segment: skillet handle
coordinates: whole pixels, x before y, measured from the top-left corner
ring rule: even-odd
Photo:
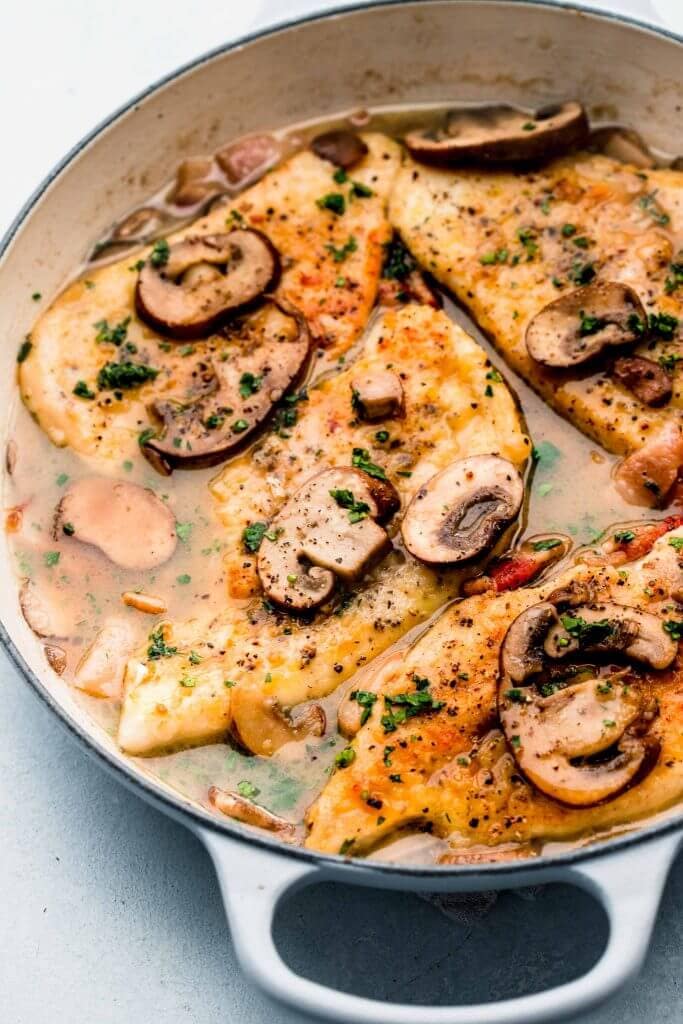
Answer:
[[[532,875],[534,883],[563,882],[584,888],[601,903],[609,919],[609,938],[601,959],[584,976],[549,990],[504,1001],[455,1007],[407,1005],[382,1002],[334,990],[299,976],[283,962],[272,938],[274,912],[285,895],[305,886],[343,876],[322,865],[278,855],[219,834],[198,829],[216,867],[236,953],[244,972],[265,994],[300,1013],[346,1024],[513,1024],[552,1021],[584,1011],[610,997],[639,971],[647,952],[664,885],[683,836],[674,834],[575,865],[548,867]],[[489,875],[474,886],[472,876],[454,875],[443,879],[440,885],[432,879],[405,878],[402,888],[456,892],[490,888],[513,888],[521,882],[514,876],[492,880]],[[371,872],[361,884],[373,884]]]

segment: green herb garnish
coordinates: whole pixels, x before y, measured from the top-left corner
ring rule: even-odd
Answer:
[[[384,469],[371,461],[369,453],[366,449],[358,448],[354,448],[352,455],[352,466],[361,470],[370,476],[382,480],[386,480],[386,473]]]

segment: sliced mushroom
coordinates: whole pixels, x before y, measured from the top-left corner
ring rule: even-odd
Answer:
[[[298,380],[306,364],[311,344],[310,334],[305,320],[295,311],[279,303],[268,301],[254,314],[235,327],[219,359],[209,361],[203,352],[184,358],[182,370],[186,373],[185,387],[155,403],[152,411],[164,426],[161,434],[147,439],[142,446],[143,453],[160,472],[167,474],[175,467],[196,468],[214,465],[224,460],[236,449],[243,446],[264,423],[285,394]]]
[[[512,463],[496,455],[479,455],[457,460],[431,478],[417,491],[408,508],[401,527],[404,545],[417,559],[432,564],[455,564],[475,558],[492,546],[506,524],[516,517],[522,505],[524,490],[522,478]]]
[[[139,242],[147,239],[160,229],[164,219],[163,212],[153,207],[141,207],[130,214],[116,226],[111,237],[114,242]]]
[[[368,148],[365,142],[354,132],[347,130],[333,130],[318,135],[311,141],[311,147],[315,154],[321,158],[329,161],[339,167],[348,170],[358,163],[368,153]]]
[[[509,689],[509,681],[503,677],[498,696],[499,714],[505,734],[520,769],[537,788],[558,801],[573,806],[590,806],[614,797],[635,781],[658,751],[657,743],[627,730],[638,721],[644,710],[639,690],[621,673],[608,678],[591,678],[541,698],[533,687]],[[615,748],[613,756],[608,755]]]
[[[67,664],[67,655],[65,649],[53,644],[45,644],[44,649],[46,660],[56,674],[61,676],[65,671]]]
[[[557,611],[553,604],[545,601],[527,609],[514,620],[507,632],[501,650],[501,669],[504,676],[516,684],[523,683],[528,677],[541,671],[544,664],[544,644],[550,627],[558,621]]]
[[[176,338],[187,339],[207,334],[222,320],[237,313],[273,285],[279,275],[279,257],[277,251],[263,234],[252,229],[240,229],[223,234],[187,238],[171,246],[164,264],[147,259],[139,274],[136,292],[136,306],[139,316],[157,330]],[[220,277],[208,280],[204,277],[188,284],[184,278],[190,268],[199,263],[214,266],[221,270]]]
[[[371,477],[359,470],[341,467],[323,471],[308,480],[287,502],[271,523],[259,550],[257,569],[266,596],[285,608],[297,611],[307,611],[318,607],[332,595],[337,578],[350,585],[391,548],[389,537],[379,523],[386,521],[399,508],[399,498],[391,483]]]
[[[326,718],[321,705],[309,705],[295,715],[286,712],[275,697],[269,696],[262,686],[243,682],[231,691],[232,732],[235,739],[246,749],[256,755],[270,756],[287,744],[311,737],[319,737],[325,733]]]
[[[653,168],[655,164],[654,158],[640,135],[635,130],[619,126],[605,126],[591,131],[587,148],[600,152],[615,160],[645,169]]]
[[[220,182],[211,179],[215,169],[212,157],[192,157],[181,162],[176,173],[176,183],[168,201],[182,207],[196,205],[219,193],[222,188]]]
[[[261,171],[276,162],[280,155],[281,148],[279,143],[273,136],[265,134],[258,134],[242,139],[223,147],[216,152],[215,156],[216,160],[233,186],[240,186],[252,179]]]
[[[285,841],[293,841],[296,837],[296,828],[294,824],[289,822],[237,793],[231,792],[212,786],[208,794],[210,804],[223,814],[243,823],[275,833],[281,839]]]
[[[361,376],[355,377],[351,383],[353,402],[361,418],[370,421],[374,421],[400,415],[403,410],[404,394],[402,384],[398,374],[390,370],[377,369],[368,371]]]
[[[539,363],[552,368],[566,368],[586,363],[608,348],[632,344],[638,340],[647,321],[646,314],[638,296],[629,286],[617,282],[600,281],[578,288],[546,305],[530,322],[526,331],[526,346],[530,356]]]
[[[101,477],[88,477],[71,484],[57,506],[54,524],[54,537],[63,540],[66,535],[77,541],[96,546],[110,560],[124,569],[146,570],[161,565],[173,555],[177,542],[174,516],[165,503],[151,490],[132,483]]]
[[[445,130],[411,132],[405,138],[405,143],[413,156],[423,161],[436,163],[533,161],[548,158],[584,142],[588,132],[588,123],[585,111],[579,103],[571,101],[542,108],[533,115],[505,104],[464,108],[450,112]]]
[[[667,495],[677,480],[680,470],[683,465],[683,431],[677,421],[669,420],[638,449],[626,457],[617,468],[614,475],[616,489],[624,500],[635,505],[650,507],[658,507],[664,503]]]
[[[123,604],[146,614],[157,615],[164,614],[167,610],[166,602],[162,599],[146,593],[135,591],[126,591],[121,596]]]
[[[54,595],[49,595],[44,587],[39,587],[35,581],[27,578],[23,582],[19,592],[19,603],[26,622],[33,632],[40,637],[65,637],[70,634],[72,627],[63,604],[56,600]]]
[[[134,650],[136,639],[134,631],[127,622],[114,620],[105,624],[77,666],[73,685],[94,697],[112,699],[120,699],[122,691],[124,675],[128,659]]]
[[[653,614],[631,607],[614,603],[603,603],[596,605],[581,605],[564,614],[548,631],[544,645],[545,652],[552,658],[564,658],[576,652],[623,652],[627,657],[659,670],[669,667],[677,655],[677,642],[664,630],[662,620]]]
[[[650,359],[637,356],[617,358],[612,371],[612,376],[628,390],[632,392],[639,401],[651,407],[659,407],[669,402],[673,393],[673,388],[671,378],[659,364]]]

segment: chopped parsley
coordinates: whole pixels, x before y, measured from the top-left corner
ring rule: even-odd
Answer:
[[[106,319],[98,321],[93,325],[97,329],[96,342],[110,343],[118,347],[126,340],[127,336],[128,326],[131,320],[130,315],[111,327]]]
[[[648,327],[650,332],[663,340],[672,340],[679,326],[679,321],[677,317],[664,313],[655,313],[648,316]]]
[[[242,543],[245,549],[251,553],[256,553],[260,547],[264,536],[266,535],[267,527],[266,523],[257,521],[245,527],[242,534]]]
[[[671,294],[675,292],[679,286],[683,285],[683,262],[675,261],[670,264],[670,272],[665,281],[665,290],[666,294]]]
[[[150,440],[156,436],[156,432],[154,428],[149,427],[142,430],[138,436],[138,443],[141,448]]]
[[[670,537],[668,541],[669,546],[672,546],[675,550],[679,552],[683,550],[683,537]]]
[[[503,381],[503,377],[497,369],[493,368],[486,373],[486,379],[497,383],[501,383]]]
[[[251,372],[247,372],[242,373],[239,383],[239,392],[241,397],[245,399],[258,392],[261,388],[263,380],[263,375],[255,375]]]
[[[642,196],[638,200],[638,204],[641,209],[650,216],[655,223],[661,226],[667,226],[670,222],[670,217],[668,213],[664,211],[656,198],[657,190]]]
[[[376,441],[379,443],[386,443],[389,439],[390,435],[388,430],[383,429],[376,432],[374,436]]]
[[[156,378],[159,372],[158,370],[145,364],[124,361],[119,363],[109,362],[100,368],[97,379],[98,390],[129,390],[140,386],[147,382]]]
[[[502,248],[485,254],[480,258],[480,263],[484,265],[506,264],[509,256],[509,252],[506,248]]]
[[[238,434],[243,432],[248,429],[249,424],[246,420],[242,419],[237,419],[231,426],[232,432]]]
[[[370,512],[370,508],[368,504],[362,501],[357,501],[351,491],[347,489],[334,489],[329,492],[339,507],[348,510],[348,518],[350,523],[354,524],[366,518]]]
[[[177,652],[177,647],[168,645],[165,640],[163,628],[161,625],[149,634],[149,645],[147,649],[147,655],[150,660],[158,660],[164,657],[173,657]]]
[[[343,193],[329,193],[324,196],[316,200],[317,206],[322,209],[327,210],[338,216],[344,215],[346,207],[346,201]]]
[[[584,285],[589,283],[595,278],[596,274],[595,265],[591,262],[583,263],[575,260],[569,273],[570,280],[577,285]]]
[[[353,838],[346,838],[341,844],[339,850],[339,854],[343,855],[347,854],[354,844],[356,840]]]
[[[368,198],[373,196],[374,194],[373,190],[361,182],[353,181],[351,184],[350,196],[354,198]]]
[[[191,576],[187,572],[176,577],[177,583],[181,585],[188,585],[191,581]]]
[[[159,239],[154,244],[150,257],[150,262],[155,268],[159,268],[163,266],[168,262],[170,254],[170,248],[168,242],[164,239]]]
[[[67,483],[69,479],[69,475],[63,472],[56,477],[56,485],[59,487],[63,487]]]
[[[32,342],[27,336],[20,346],[17,353],[16,361],[20,364],[24,362],[30,353],[33,347]]]
[[[561,229],[561,233],[563,237],[567,238],[571,238],[576,234],[577,230],[576,226],[570,223],[565,223]]]
[[[338,167],[335,171],[333,175],[333,180],[338,184],[345,184],[348,180],[348,175],[346,171],[343,167]]]
[[[67,536],[73,536],[75,532],[75,528],[73,524],[69,522],[65,522],[62,526],[63,533]]]
[[[351,747],[346,747],[337,753],[334,760],[335,766],[340,769],[348,767],[356,758],[356,751]]]
[[[592,315],[586,315],[582,309],[579,314],[580,319],[579,336],[584,337],[594,334],[603,329],[607,324],[606,319]]]
[[[533,550],[538,552],[543,551],[551,550],[559,546],[561,546],[562,542],[559,538],[547,538],[532,543]]]
[[[663,629],[676,641],[683,639],[683,622],[675,620],[668,620],[663,623]]]
[[[352,466],[361,470],[370,476],[382,480],[386,480],[386,473],[384,469],[371,461],[369,453],[366,449],[358,448],[354,448],[352,455]]]
[[[361,714],[360,725],[362,726],[366,723],[370,716],[372,708],[378,699],[377,694],[371,691],[355,690],[350,695],[351,699],[355,700],[363,710]]]
[[[188,542],[193,528],[193,524],[190,520],[186,522],[176,522],[176,535],[182,542],[186,543]]]
[[[636,535],[634,531],[629,529],[619,530],[614,533],[614,540],[619,543],[627,543],[634,540]]]
[[[56,566],[59,562],[61,553],[58,551],[48,551],[44,553],[44,563],[46,567],[50,568]]]
[[[661,367],[667,371],[671,372],[675,370],[678,362],[682,360],[683,356],[673,353],[668,353],[659,357],[658,362]]]
[[[204,421],[204,425],[206,428],[211,430],[220,428],[223,424],[225,419],[224,415],[214,412],[209,415]]]
[[[577,247],[583,249],[588,249],[591,243],[588,237],[584,236],[580,236],[573,239],[573,244]]]
[[[73,394],[84,399],[91,400],[96,397],[95,393],[90,389],[85,381],[79,380],[73,390]]]
[[[540,497],[545,497],[551,492],[553,488],[553,483],[545,482],[540,484],[538,488],[538,493]]]
[[[326,244],[325,248],[329,252],[336,263],[341,263],[345,261],[349,255],[356,251],[358,247],[354,236],[350,236],[347,242],[340,247],[336,247],[330,243]]]
[[[427,686],[413,691],[384,697],[385,707],[385,713],[381,718],[381,723],[386,734],[396,731],[398,726],[419,714],[438,710],[444,706],[444,702],[433,698]]]
[[[387,279],[403,281],[415,268],[416,264],[411,254],[399,238],[395,238],[384,244],[384,260],[382,276]]]
[[[512,688],[504,692],[504,696],[510,701],[514,703],[529,703],[530,699],[523,689],[517,688]]]
[[[237,790],[239,795],[246,799],[252,800],[260,794],[260,789],[250,781],[246,780],[238,781]]]
[[[532,449],[532,457],[538,465],[540,469],[551,470],[561,455],[561,452],[551,441],[543,440]]]
[[[588,622],[581,616],[574,616],[567,613],[560,616],[562,624],[571,637],[576,640],[580,646],[600,643],[613,633],[613,625],[606,619]]]
[[[531,228],[525,228],[517,230],[517,238],[523,246],[527,255],[527,261],[532,261],[535,256],[538,252],[539,247],[536,238],[535,229]]]

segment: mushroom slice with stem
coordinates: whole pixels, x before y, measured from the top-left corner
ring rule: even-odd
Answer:
[[[361,419],[372,421],[380,420],[401,414],[403,410],[404,396],[402,384],[399,375],[391,370],[375,369],[353,379],[351,383],[353,406],[358,412]]]
[[[659,670],[669,667],[675,659],[678,647],[677,642],[664,629],[662,620],[656,615],[636,608],[614,603],[603,603],[595,605],[580,605],[560,614],[558,620],[548,631],[544,643],[545,653],[552,658],[564,658],[577,652],[622,652],[625,656]]]
[[[556,691],[549,696],[541,697],[535,687],[509,688],[509,680],[503,674],[498,696],[499,714],[504,731],[520,769],[537,788],[554,799],[572,806],[590,806],[614,797],[635,780],[655,758],[658,751],[656,742],[629,729],[636,724],[645,709],[638,688],[630,684],[630,673],[617,673],[607,678],[591,678]]]
[[[348,170],[358,163],[368,153],[368,148],[365,142],[354,132],[347,130],[332,130],[315,136],[311,143],[311,148],[318,157],[329,161],[338,167]]]
[[[296,826],[237,793],[224,790],[215,786],[209,788],[208,798],[211,806],[225,815],[243,823],[275,833],[283,841],[294,841],[296,837]]]
[[[525,340],[529,355],[537,362],[552,368],[566,368],[581,365],[596,357],[606,349],[632,344],[638,341],[647,322],[645,311],[636,293],[628,286],[617,282],[599,281],[578,288],[549,303],[534,316],[527,327]]]
[[[445,130],[411,132],[403,140],[414,158],[431,163],[485,162],[499,163],[529,161],[546,159],[583,142],[588,134],[588,121],[583,107],[578,102],[570,101],[544,107],[532,114],[508,105],[497,105],[466,107],[450,112]]]
[[[252,229],[238,229],[227,233],[187,238],[151,254],[140,271],[136,291],[136,308],[139,316],[158,331],[180,339],[195,338],[206,334],[221,321],[238,312],[275,284],[280,269],[279,254],[264,234]],[[203,274],[199,279],[187,273],[197,264],[208,264],[218,270],[218,274],[211,277]]]
[[[399,507],[399,498],[393,486],[388,481],[376,479],[357,469],[339,467],[323,471],[311,478],[290,498],[272,521],[259,549],[257,569],[266,596],[283,607],[298,612],[309,611],[318,607],[332,595],[337,577],[345,584],[352,584],[391,548],[391,541],[380,523],[385,522]]]
[[[306,322],[298,312],[278,302],[267,300],[257,312],[244,320],[230,332],[226,346],[219,359],[210,362],[202,352],[183,361],[185,385],[153,406],[153,412],[164,424],[162,435],[149,437],[142,444],[143,453],[160,472],[167,474],[175,467],[198,468],[218,464],[246,442],[271,414],[276,404],[301,375],[309,354],[311,339]]]
[[[86,477],[71,484],[57,506],[53,528],[55,539],[68,538],[98,547],[106,557],[122,568],[132,570],[147,570],[163,564],[173,555],[177,542],[175,518],[169,508],[152,490],[129,482],[100,477]]]
[[[421,561],[432,564],[453,564],[468,561],[483,553],[493,545],[506,524],[516,517],[522,505],[525,490],[522,477],[512,463],[498,456],[492,454],[467,457],[454,462],[428,480],[415,494],[406,512],[401,529],[406,548]]]
[[[528,677],[541,671],[544,664],[544,643],[550,627],[559,621],[556,607],[549,602],[542,602],[527,609],[518,616],[509,627],[501,651],[501,669],[504,676],[516,684],[523,683]]]
[[[317,704],[308,705],[299,709],[297,714],[291,716],[280,704],[275,697],[269,696],[262,685],[255,685],[244,681],[231,692],[232,733],[238,743],[253,754],[269,757],[286,744],[312,737],[319,737],[324,734],[326,726],[326,716],[321,706]]]

